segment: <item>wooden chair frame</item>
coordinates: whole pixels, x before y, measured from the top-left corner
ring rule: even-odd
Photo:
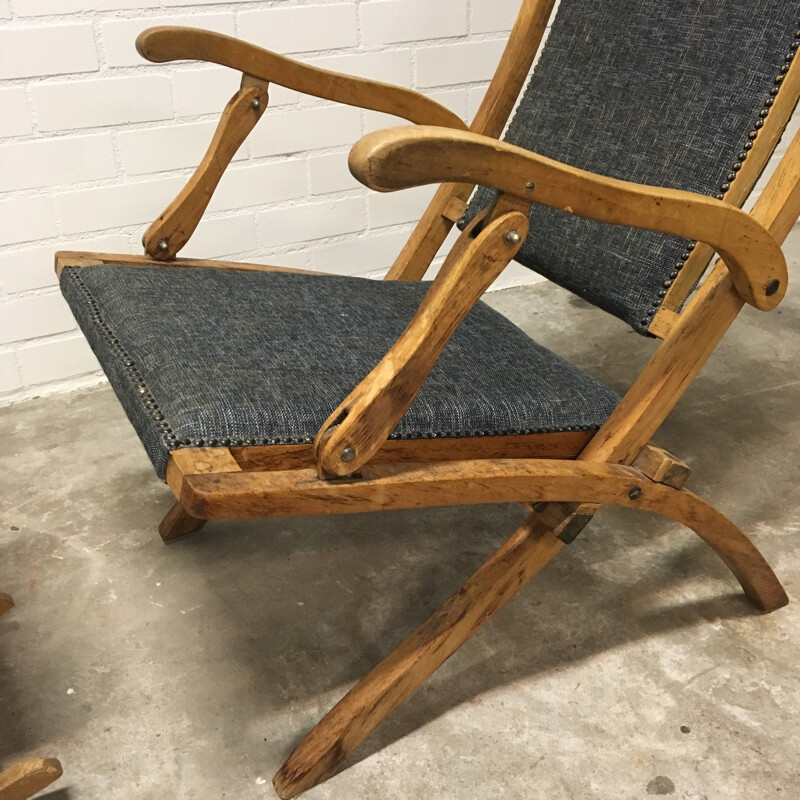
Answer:
[[[768,613],[789,601],[768,563],[739,529],[713,507],[683,487],[689,470],[677,459],[648,443],[746,302],[766,311],[776,306],[786,291],[786,264],[779,247],[800,214],[800,136],[795,138],[750,215],[738,208],[771,155],[800,97],[800,66],[796,58],[775,83],[782,86],[726,201],[592,175],[498,141],[525,81],[554,6],[554,0],[525,0],[491,85],[470,128],[448,110],[412,91],[313,68],[219,34],[190,29],[154,28],[141,34],[136,47],[151,62],[198,58],[242,71],[242,86],[226,108],[207,155],[185,189],[143,236],[147,256],[64,252],[56,255],[57,268],[101,263],[277,271],[279,267],[175,258],[199,221],[228,162],[265,110],[270,82],[328,99],[400,116],[420,126],[390,129],[365,136],[350,152],[351,171],[366,185],[381,192],[429,183],[442,184],[386,279],[421,280],[477,184],[499,189],[496,204],[462,232],[405,333],[324,424],[312,445],[184,448],[172,452],[166,477],[177,501],[159,527],[165,541],[198,529],[208,520],[514,501],[533,504],[529,518],[444,606],[359,682],[301,742],[273,779],[280,797],[290,798],[333,774],[358,744],[582,529],[602,504],[641,508],[681,522],[702,537],[728,565],[755,606]],[[581,432],[413,441],[386,440],[409,406],[453,331],[524,241],[532,201],[600,220],[652,229],[699,240],[648,330],[664,341],[602,428],[596,434]],[[686,301],[715,249],[721,255],[696,293]]]

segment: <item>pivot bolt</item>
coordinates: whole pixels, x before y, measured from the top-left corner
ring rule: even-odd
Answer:
[[[634,486],[629,492],[629,496],[631,500],[636,500],[641,497],[642,493],[642,489],[638,486]]]
[[[157,247],[162,252],[166,252],[169,248],[169,242],[166,238],[159,241]]]
[[[780,287],[780,280],[774,279],[768,283],[765,289],[765,294],[768,296],[772,296],[777,292]]]
[[[261,103],[260,99],[256,97],[252,99],[250,105],[252,109],[258,111],[261,107]]]
[[[356,453],[354,447],[348,447],[343,449],[340,455],[340,460],[345,463],[351,462],[355,459]]]
[[[535,182],[531,181],[527,183],[525,188],[527,192],[532,192],[535,188]]]
[[[512,246],[518,245],[521,241],[521,236],[516,230],[512,229],[505,233],[503,238],[506,243]]]

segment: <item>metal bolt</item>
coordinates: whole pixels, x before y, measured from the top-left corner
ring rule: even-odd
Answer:
[[[531,181],[527,183],[525,188],[527,192],[532,192],[535,188],[535,182]]]
[[[166,238],[159,241],[157,246],[160,251],[165,252],[169,249],[169,245],[168,238],[167,240]]]
[[[634,486],[629,492],[630,499],[635,500],[642,496],[642,489],[638,486]]]
[[[261,109],[261,103],[260,99],[256,97],[252,99],[250,104],[251,108],[257,111]]]
[[[514,246],[518,245],[521,241],[521,236],[516,230],[512,229],[505,233],[503,238],[505,242],[510,245]]]
[[[351,462],[355,459],[356,453],[354,447],[348,447],[343,449],[340,455],[340,460],[345,463]]]
[[[771,296],[775,294],[779,290],[780,286],[780,280],[774,279],[768,283],[765,289],[765,293],[767,296]]]

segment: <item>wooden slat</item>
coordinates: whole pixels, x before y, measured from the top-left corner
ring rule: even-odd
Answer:
[[[577,497],[588,503],[622,501],[634,486],[641,486],[645,476],[633,468],[599,463],[541,459],[498,459],[490,460],[446,461],[431,463],[365,464],[359,479],[321,480],[314,469],[261,472],[184,473],[180,500],[189,514],[200,519],[217,519],[347,513],[388,509],[402,509],[464,504],[550,500],[570,502]]]
[[[287,272],[292,273],[315,274],[319,275],[324,273],[309,271],[286,267],[219,260],[210,260],[179,258],[164,262],[153,259],[148,256],[124,254],[97,253],[85,251],[58,251],[55,255],[55,264],[56,272],[59,276],[64,267],[81,267],[108,264],[118,264],[124,266],[183,268],[198,267],[239,271],[262,272]]]
[[[535,434],[406,440],[388,440],[370,460],[372,464],[480,459],[513,458],[574,459],[581,452],[593,435],[595,431],[576,431]],[[315,467],[316,461],[313,444],[231,447],[230,451],[243,471],[254,470],[286,470]]]

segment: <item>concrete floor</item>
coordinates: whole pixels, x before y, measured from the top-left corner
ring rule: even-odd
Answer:
[[[354,682],[445,600],[524,517],[518,506],[480,506],[352,516],[217,523],[167,548],[155,530],[171,502],[107,387],[39,399],[0,410],[0,588],[13,594],[18,606],[0,620],[0,764],[35,754],[60,757],[66,773],[47,796],[50,800],[231,798],[274,798],[270,777],[305,732]],[[604,509],[590,527],[360,748],[342,773],[305,795],[309,798],[519,798],[633,800],[661,794],[689,800],[800,797],[800,602],[765,617],[754,614],[727,570],[695,535],[673,523],[636,512]],[[715,502],[751,535],[780,574],[792,598],[800,594],[800,458],[800,291],[795,284],[779,311],[768,315],[747,309],[657,438],[693,466],[690,487]],[[540,340],[620,391],[629,383],[655,346],[555,287],[542,284],[493,294],[489,300]],[[800,253],[800,235],[786,249]]]

